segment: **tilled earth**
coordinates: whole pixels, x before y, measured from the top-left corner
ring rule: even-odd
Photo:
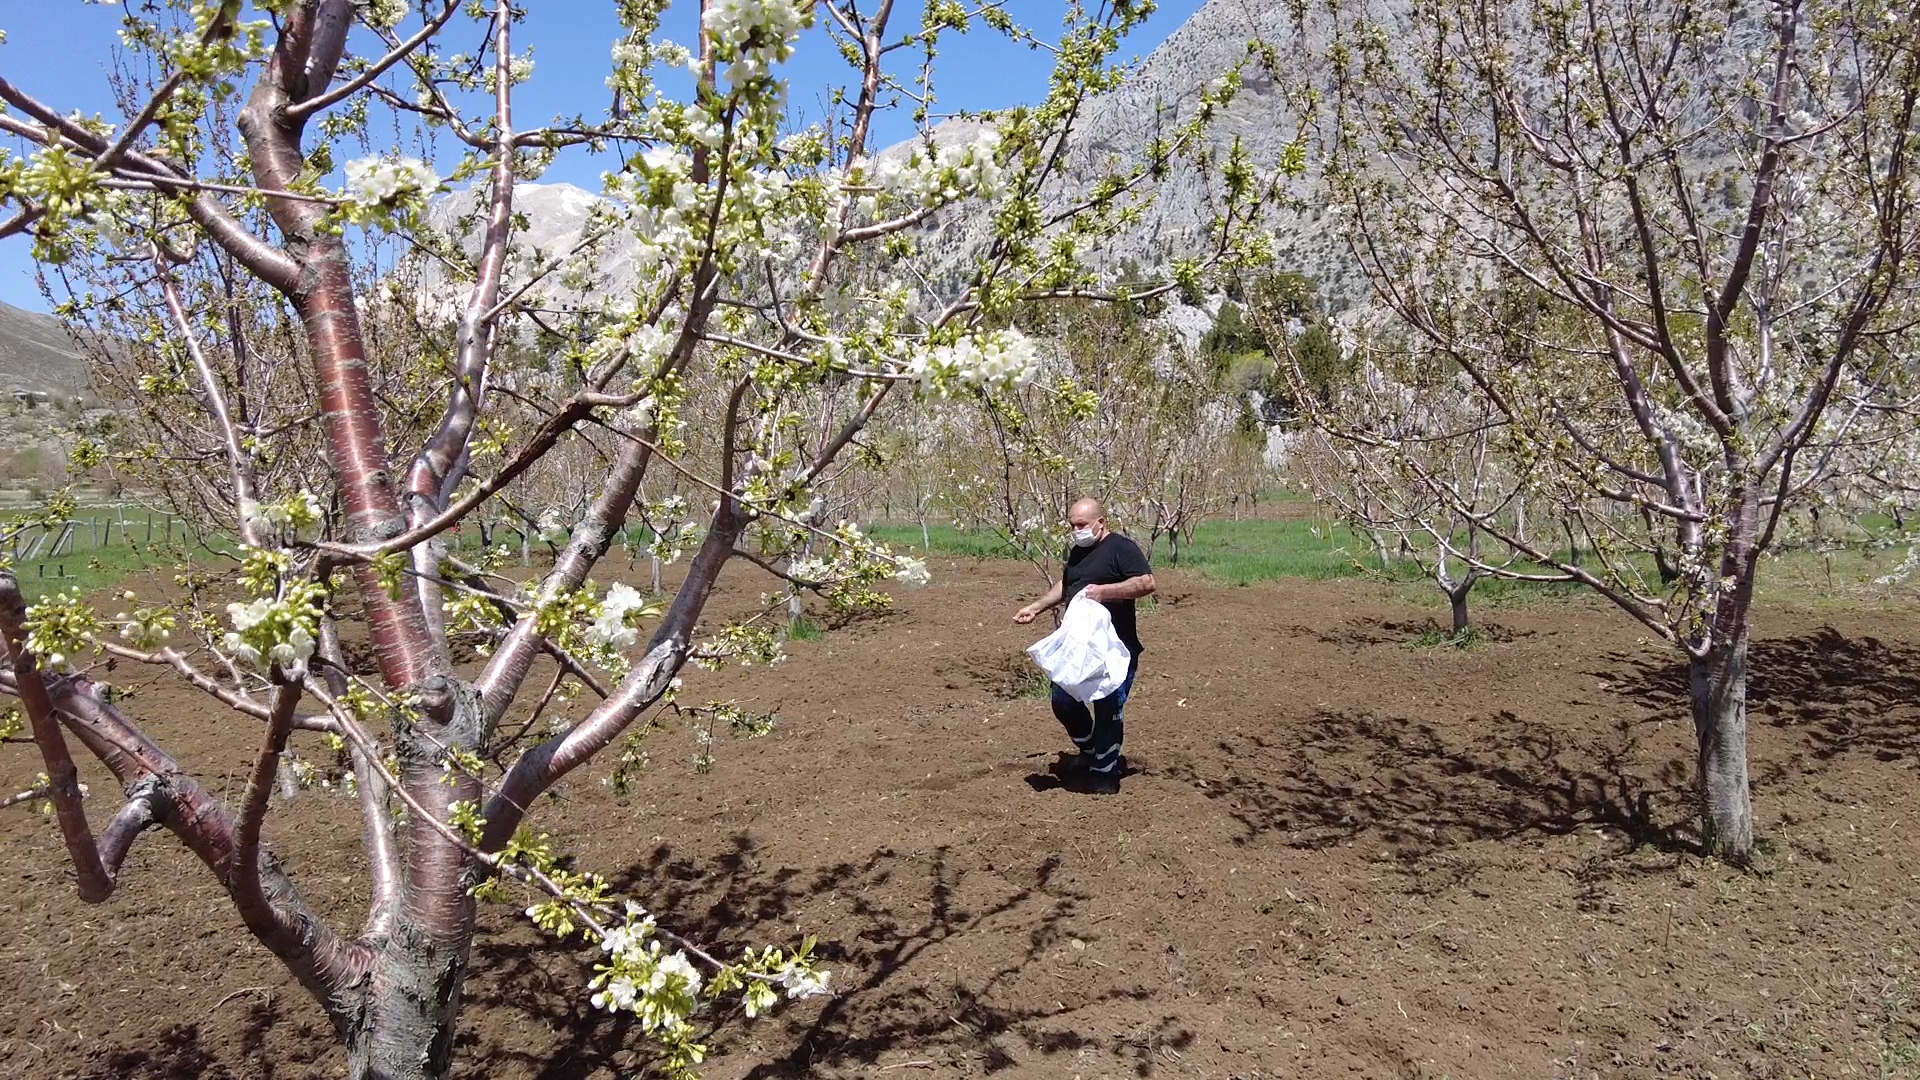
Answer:
[[[749,741],[718,735],[714,769],[696,774],[692,726],[677,720],[645,741],[651,762],[622,799],[602,783],[611,763],[596,763],[536,818],[560,843],[682,931],[728,950],[819,935],[838,997],[783,1008],[771,1018],[716,1017],[709,1077],[756,1077],[1765,1077],[1920,1077],[1920,654],[1913,611],[1765,612],[1758,627],[1752,705],[1756,808],[1767,842],[1758,873],[1737,872],[1695,854],[1684,670],[1612,610],[1566,600],[1487,612],[1495,641],[1474,650],[1412,647],[1430,613],[1358,582],[1223,587],[1171,571],[1140,629],[1149,649],[1127,715],[1132,772],[1116,797],[1083,796],[1052,786],[1045,767],[1066,745],[1020,651],[1038,635],[1007,620],[1038,579],[1013,564],[952,562],[887,615],[832,628],[775,667],[688,673],[682,701],[728,700],[779,716],[774,734]],[[41,1078],[338,1077],[344,1067],[321,1012],[246,933],[210,874],[163,832],[141,839],[109,904],[80,904],[51,821],[16,807],[0,816],[6,908],[0,915],[0,1075]],[[515,905],[483,910],[456,1073],[505,1080],[611,1078],[645,1071],[639,1035],[587,1005],[588,952],[542,940]],[[268,840],[321,910],[348,927],[358,924],[366,891],[351,800],[314,789],[273,807]],[[164,682],[140,686],[128,707],[215,789],[237,797],[259,728]],[[23,782],[36,771],[29,746],[0,748],[0,775]],[[111,813],[110,782],[94,769],[95,812]],[[764,587],[737,569],[726,604]]]

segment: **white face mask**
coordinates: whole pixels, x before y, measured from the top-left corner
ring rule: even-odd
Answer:
[[[1077,528],[1072,531],[1072,542],[1077,547],[1088,547],[1097,541],[1097,533],[1094,527],[1089,526],[1085,528]]]

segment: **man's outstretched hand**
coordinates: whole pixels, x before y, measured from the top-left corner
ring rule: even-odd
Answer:
[[[1031,623],[1035,619],[1037,612],[1031,608],[1021,608],[1013,614],[1012,619],[1014,623],[1023,625]]]

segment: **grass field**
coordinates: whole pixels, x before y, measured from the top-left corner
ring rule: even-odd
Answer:
[[[1277,580],[1368,579],[1413,596],[1435,593],[1435,588],[1410,561],[1383,569],[1369,541],[1342,526],[1305,515],[1275,519],[1213,520],[1199,524],[1192,544],[1182,549],[1178,567],[1222,584],[1235,586]],[[1878,581],[1895,571],[1907,555],[1905,547],[1874,548],[1857,542],[1825,549],[1795,549],[1772,556],[1764,563],[1759,589],[1762,601],[1791,598],[1821,606],[1886,600],[1904,589]],[[1487,578],[1476,586],[1471,603],[1493,607],[1573,599],[1590,595],[1584,586],[1571,583],[1539,583]],[[992,531],[931,526],[925,534],[930,552],[955,557],[1016,558],[1020,555]],[[917,524],[883,523],[871,527],[869,534],[898,548],[922,549],[922,530]],[[1164,537],[1149,555],[1157,568],[1167,566],[1169,551]],[[1654,578],[1650,560],[1644,572]]]
[[[130,573],[159,566],[182,565],[190,560],[197,543],[179,518],[173,519],[170,528],[166,516],[131,507],[100,506],[83,508],[74,515],[70,543],[54,555],[54,538],[49,537],[34,552],[31,534],[20,543],[18,559],[12,542],[0,546],[0,551],[19,579],[24,594],[30,603],[50,593],[73,589],[84,595],[113,585]],[[12,533],[20,514],[0,516],[0,536]]]
[[[76,511],[70,544],[53,555],[54,543],[49,537],[34,554],[31,534],[20,543],[21,557],[13,558],[14,544],[0,542],[0,564],[13,568],[29,604],[50,593],[75,589],[84,595],[114,585],[132,572],[158,567],[204,565],[234,549],[231,535],[194,536],[179,517],[173,518],[169,529],[167,516],[132,507],[89,506]],[[480,548],[479,533],[469,528],[443,537],[453,550],[471,553]],[[509,528],[495,533],[495,546],[505,545],[511,554],[521,548],[520,534]],[[25,512],[0,512],[0,536],[8,536]],[[527,546],[530,561],[538,561],[549,552],[546,543],[535,542]],[[615,541],[617,550],[626,540]]]
[[[1383,569],[1367,538],[1313,514],[1312,504],[1295,496],[1275,501],[1287,508],[1278,516],[1244,520],[1209,520],[1198,525],[1192,545],[1184,546],[1177,567],[1224,585],[1241,586],[1265,581],[1367,579],[1413,598],[1433,597],[1434,587],[1411,562]],[[116,523],[123,515],[116,507],[89,507],[76,514],[72,548],[57,557],[47,553],[14,561],[13,568],[29,601],[66,588],[88,593],[111,586],[133,571],[211,559],[228,544],[223,537],[202,545],[175,519],[170,541],[164,516],[154,514],[150,533],[146,510],[126,509],[124,533]],[[1819,606],[1843,606],[1864,601],[1881,602],[1907,590],[1879,582],[1897,569],[1906,556],[1905,547],[1874,548],[1857,542],[1781,553],[1766,560],[1760,585],[1761,601],[1794,600]],[[944,556],[970,558],[1019,558],[1000,536],[988,530],[937,525],[926,529],[927,550]],[[1587,597],[1584,586],[1488,579],[1475,587],[1473,606],[1498,607]],[[922,529],[913,523],[878,523],[868,530],[874,538],[901,549],[922,550]],[[1156,568],[1170,564],[1164,537],[1150,554]],[[495,543],[519,548],[519,534],[503,529]],[[453,538],[465,548],[477,547],[478,535],[470,532]],[[535,543],[529,553],[536,562],[545,552],[545,544]],[[0,516],[0,534],[14,516]]]
[[[1200,524],[1191,549],[1183,550],[1179,566],[1223,583],[1238,585],[1284,578],[1326,580],[1363,575],[1365,569],[1354,560],[1361,550],[1348,535],[1327,536],[1325,528],[1308,519],[1211,521]],[[997,534],[983,530],[964,530],[944,525],[930,527],[926,534],[933,552],[963,557],[1018,557]],[[919,525],[881,524],[869,530],[871,536],[897,547],[922,547],[922,534]],[[1164,538],[1152,557],[1157,566],[1166,562],[1167,550]]]

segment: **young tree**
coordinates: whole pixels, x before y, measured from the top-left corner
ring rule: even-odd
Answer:
[[[1739,0],[1729,3],[1528,0],[1506,5],[1425,0],[1382,20],[1343,6],[1325,11],[1334,36],[1325,142],[1331,192],[1348,217],[1354,249],[1384,304],[1456,363],[1500,423],[1531,500],[1572,521],[1589,554],[1576,564],[1467,498],[1437,470],[1416,472],[1431,493],[1527,559],[1595,589],[1685,654],[1689,664],[1705,847],[1738,862],[1753,853],[1745,700],[1755,578],[1785,513],[1810,490],[1844,480],[1835,469],[1886,415],[1873,400],[1902,379],[1896,343],[1912,316],[1920,28],[1912,13],[1836,0]]]
[[[239,539],[234,575],[187,574],[187,598],[108,616],[67,595],[27,607],[13,576],[0,571],[0,625],[11,661],[0,688],[20,698],[83,901],[110,897],[131,844],[150,826],[171,830],[225,886],[246,929],[277,956],[331,1018],[356,1078],[437,1078],[448,1070],[475,924],[475,892],[533,891],[535,921],[563,936],[580,929],[605,952],[591,985],[595,1007],[632,1012],[677,1074],[701,1058],[689,1018],[707,996],[739,994],[752,1012],[823,987],[806,951],[765,950],[725,964],[610,894],[602,878],[563,869],[528,814],[670,694],[683,664],[771,655],[770,613],[712,629],[699,623],[722,567],[741,556],[794,578],[797,540],[820,543],[807,584],[870,598],[880,579],[923,580],[925,567],[869,543],[852,525],[810,520],[814,489],[897,386],[943,395],[1019,386],[1033,374],[1034,345],[1005,322],[1016,303],[1098,290],[1074,252],[1199,137],[1198,124],[1056,213],[1059,148],[1084,96],[1118,77],[1110,59],[1150,6],[1125,0],[1070,10],[1047,100],[999,114],[969,143],[922,141],[880,163],[870,156],[874,114],[891,100],[931,101],[931,83],[896,81],[882,61],[902,49],[930,58],[943,35],[981,21],[1025,37],[998,9],[937,5],[911,30],[893,26],[893,3],[704,0],[696,48],[665,40],[658,0],[622,2],[606,115],[523,127],[513,92],[534,70],[514,41],[521,9],[448,0],[279,0],[245,23],[240,2],[177,2],[126,10],[119,122],[83,120],[0,78],[0,127],[31,150],[0,158],[0,235],[33,230],[38,255],[82,284],[66,310],[113,333],[101,363],[154,402],[120,447]],[[373,901],[359,930],[335,926],[310,907],[270,851],[270,796],[295,738],[332,738],[351,759]],[[260,747],[238,803],[225,807],[93,678],[93,656],[167,669],[260,726]],[[622,531],[651,469],[677,473],[703,513],[682,583],[662,605],[588,577]],[[516,196],[556,154],[600,152],[609,168],[587,228],[563,251],[526,245]],[[907,231],[965,199],[998,224],[953,293],[877,284],[910,247]],[[782,63],[815,19],[852,64],[843,108],[819,126],[784,134]],[[557,556],[529,582],[503,575],[498,554],[464,558],[447,539],[503,502],[535,521]],[[127,797],[101,832],[83,812],[69,739],[106,766]],[[583,717],[552,733],[504,724],[510,709],[540,708],[566,682],[600,698]],[[474,178],[477,241],[434,227],[428,196]],[[389,232],[420,276],[378,289]],[[449,639],[479,633],[490,647],[477,672],[454,666]],[[594,479],[553,500],[522,484],[544,474]],[[523,691],[542,656],[559,669],[538,701]],[[444,141],[459,155],[447,178],[424,158]],[[676,70],[694,73],[690,96],[670,94]],[[365,644],[370,666],[352,664],[343,644]]]
[[[1513,519],[1518,490],[1514,474],[1499,457],[1503,422],[1453,364],[1419,350],[1391,349],[1383,338],[1372,339],[1357,371],[1346,384],[1320,386],[1297,357],[1307,352],[1276,331],[1283,343],[1281,367],[1292,386],[1306,437],[1294,447],[1296,466],[1311,492],[1353,528],[1374,537],[1384,568],[1397,556],[1411,560],[1448,600],[1452,633],[1457,639],[1471,628],[1468,601],[1475,584],[1494,574],[1523,575],[1501,551],[1489,551],[1481,521]]]
[[[967,523],[990,527],[1051,580],[1054,562],[1065,541],[1063,520],[1072,501],[1097,492],[1116,523],[1145,530],[1150,544],[1168,536],[1173,562],[1199,522],[1224,508],[1238,490],[1257,489],[1265,471],[1262,433],[1248,418],[1244,389],[1218,355],[1188,348],[1142,304],[1075,304],[1048,305],[1028,312],[1019,323],[1041,343],[1041,380],[1019,391],[990,396],[977,437],[941,440],[966,459],[951,466],[944,498]],[[983,442],[997,452],[990,466],[981,467],[976,448]]]

